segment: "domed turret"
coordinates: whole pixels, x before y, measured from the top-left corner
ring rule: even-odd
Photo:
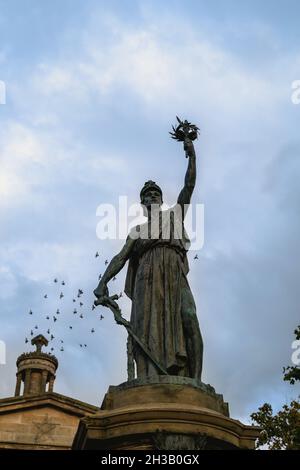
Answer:
[[[48,345],[48,340],[43,335],[39,335],[32,339],[31,344],[36,346],[36,351],[28,353],[24,353],[18,357],[16,365],[17,365],[17,379],[16,383],[15,396],[26,395],[40,395],[48,392],[52,392],[55,378],[55,374],[58,366],[58,361],[55,356],[42,352],[42,347]],[[22,383],[24,383],[23,391],[21,392]],[[48,383],[48,388],[46,391],[47,385]]]

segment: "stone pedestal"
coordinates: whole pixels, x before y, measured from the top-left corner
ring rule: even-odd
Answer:
[[[228,404],[223,401],[222,395],[216,394],[212,387],[188,378],[173,376],[158,376],[142,381],[137,380],[116,386],[110,386],[108,391],[104,398],[101,408],[95,415],[81,419],[73,444],[73,449],[124,450],[156,450],[253,449],[255,441],[259,433],[259,428],[244,425],[240,422],[229,417]]]

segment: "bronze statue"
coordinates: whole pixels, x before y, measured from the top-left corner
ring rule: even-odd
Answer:
[[[189,240],[184,229],[184,219],[196,183],[196,157],[193,141],[197,138],[198,128],[187,121],[182,121],[178,118],[178,127],[173,127],[172,138],[183,142],[186,156],[189,160],[183,188],[179,194],[176,206],[166,211],[161,211],[162,199],[162,191],[154,181],[147,181],[139,194],[147,217],[147,222],[135,227],[129,235],[123,248],[111,261],[94,292],[97,298],[95,305],[105,305],[113,310],[117,323],[122,324],[126,327],[129,334],[128,350],[133,356],[136,366],[137,378],[143,378],[159,374],[178,375],[201,380],[203,349],[203,345],[197,317],[195,302],[187,278],[189,268],[186,254],[189,246]],[[117,296],[109,297],[107,284],[124,266],[129,261],[125,287],[125,292],[132,301],[131,319],[129,323],[123,318],[116,302]],[[132,364],[130,378],[134,376]]]

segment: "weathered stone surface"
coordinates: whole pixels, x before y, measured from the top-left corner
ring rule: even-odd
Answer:
[[[93,406],[59,394],[53,393],[44,393],[46,394],[36,396],[14,397],[0,400],[0,448],[23,449],[70,449],[80,418],[96,412],[97,408]]]
[[[42,346],[48,345],[48,340],[43,335],[39,335],[32,339],[31,343],[36,346],[36,351],[21,354],[17,360],[17,378],[15,392],[15,396],[26,395],[37,395],[45,393],[46,391],[47,384],[49,384],[47,392],[48,391],[52,392],[55,379],[55,375],[58,365],[58,361],[56,357],[50,354],[42,353]],[[22,384],[24,384],[22,391]]]
[[[195,380],[178,376],[154,376],[148,377],[146,381],[135,380],[131,382],[126,382],[118,386],[110,386],[108,392],[105,396],[101,409],[106,410],[120,408],[132,405],[133,403],[137,406],[146,403],[161,403],[178,403],[182,402],[211,409],[229,417],[228,404],[223,401],[222,395],[216,394],[214,390],[211,386]]]
[[[127,387],[123,385],[118,387],[111,387],[105,397],[101,409],[95,415],[83,418],[80,422],[73,444],[73,449],[114,449],[118,450],[141,449],[161,449],[170,450],[185,449],[190,446],[194,449],[253,449],[255,440],[258,434],[258,428],[244,425],[228,416],[228,408],[219,394],[205,393],[203,389],[187,385],[183,385],[163,383]]]

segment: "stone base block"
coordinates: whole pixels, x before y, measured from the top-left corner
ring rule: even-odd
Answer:
[[[229,417],[228,404],[223,401],[222,395],[216,394],[211,386],[184,377],[157,376],[142,382],[137,380],[116,386],[111,386],[105,396],[101,408],[95,415],[81,419],[73,444],[73,449],[140,450],[158,450],[253,449],[260,428],[244,425],[240,422]]]

